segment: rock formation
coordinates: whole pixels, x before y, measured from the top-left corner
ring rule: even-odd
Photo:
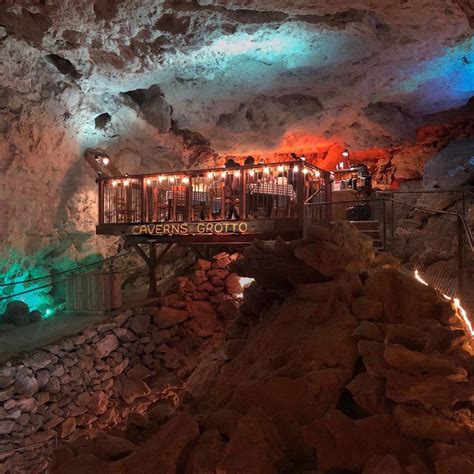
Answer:
[[[273,243],[255,241],[231,267],[239,274],[256,279],[245,292],[240,316],[227,331],[224,352],[202,360],[185,384],[185,391],[174,415],[153,435],[127,455],[126,449],[118,461],[98,455],[93,441],[58,450],[50,470],[56,474],[80,472],[122,473],[182,472],[191,473],[215,472],[236,473],[289,472],[438,473],[471,473],[474,467],[472,401],[474,360],[472,338],[465,332],[462,320],[450,304],[435,291],[398,270],[399,262],[388,254],[373,252],[371,239],[360,234],[348,224],[329,226],[322,224],[311,227],[305,240],[288,243],[278,240]],[[131,439],[130,435],[115,431],[114,436]]]
[[[61,448],[63,457],[72,449],[82,451],[86,449],[85,440],[93,434],[97,435],[93,442],[93,453],[105,461],[115,460],[130,454],[143,439],[157,431],[159,424],[166,421],[176,405],[185,380],[192,384],[190,376],[193,372],[197,388],[200,359],[216,357],[212,350],[223,347],[225,330],[237,316],[242,290],[239,277],[227,269],[228,265],[237,258],[238,254],[219,253],[211,261],[199,259],[192,271],[177,278],[163,296],[149,301],[146,306],[137,307],[85,328],[80,333],[3,364],[0,371],[0,472],[11,474],[25,474],[31,472],[42,472],[56,440],[68,440],[70,448]],[[133,442],[115,434],[113,428],[121,423],[126,426],[127,436],[133,437]],[[142,415],[146,410],[153,419],[144,419]],[[103,429],[112,430],[105,435]]]
[[[472,86],[472,10],[465,1],[405,2],[402,7],[393,2],[343,1],[299,2],[219,1],[196,0],[180,2],[81,0],[73,2],[23,1],[0,4],[0,265],[6,269],[21,262],[19,277],[29,266],[22,258],[27,254],[34,265],[51,267],[52,260],[80,260],[92,254],[105,254],[104,240],[95,237],[96,205],[94,175],[81,158],[86,147],[103,147],[125,173],[212,164],[222,154],[306,152],[318,154],[316,161],[330,168],[342,149],[348,146],[356,159],[373,159],[379,185],[397,185],[401,179],[420,179],[424,162],[454,139],[472,136]],[[415,144],[416,129],[423,125],[422,131]]]

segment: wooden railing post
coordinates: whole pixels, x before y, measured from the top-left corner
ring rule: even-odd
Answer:
[[[140,213],[140,219],[142,223],[147,221],[146,214],[146,195],[147,191],[145,186],[146,186],[145,178],[141,176],[140,185],[141,190],[140,203],[140,208],[141,206]]]
[[[298,165],[297,178],[297,220],[303,220],[304,214],[304,188],[305,182],[304,180],[305,176],[303,172],[303,167],[300,165]]]
[[[98,184],[98,201],[99,225],[105,224],[104,223],[104,203],[105,199],[104,186],[104,181],[103,179],[99,179]]]

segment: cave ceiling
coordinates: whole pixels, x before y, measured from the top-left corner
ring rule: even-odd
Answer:
[[[177,130],[191,130],[210,140],[211,149],[224,153],[290,149],[307,143],[317,146],[337,142],[356,148],[393,145],[412,139],[418,126],[427,123],[440,112],[461,107],[474,95],[474,42],[472,35],[474,8],[471,0],[297,0],[168,1],[44,0],[40,2],[6,2],[0,6],[1,87],[0,110],[20,108],[28,102],[46,101],[58,120],[60,115],[74,131],[74,137],[85,146],[114,140],[117,136],[135,133],[135,123],[146,123],[155,138]]]

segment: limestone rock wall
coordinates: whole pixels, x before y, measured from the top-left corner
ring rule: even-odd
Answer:
[[[77,441],[77,446],[82,445],[80,439],[113,427],[159,404],[168,406],[164,412],[160,408],[156,414],[166,420],[166,414],[172,411],[178,402],[183,385],[200,361],[223,343],[225,329],[236,316],[239,295],[242,291],[238,276],[228,271],[228,266],[238,255],[220,254],[211,261],[199,260],[191,275],[179,277],[174,289],[147,306],[134,308],[86,328],[80,333],[0,366],[0,472],[7,474],[43,472],[47,459],[58,440]],[[11,451],[23,446],[45,442],[37,447],[19,452]],[[125,442],[124,453],[130,452],[135,444]],[[104,457],[111,452],[103,448]]]
[[[241,314],[228,330],[223,354],[202,361],[188,380],[180,411],[138,448],[122,459],[106,461],[94,454],[94,441],[65,456],[58,452],[51,467],[53,474],[66,474],[78,469],[101,474],[171,472],[181,470],[191,473],[214,472],[238,473],[317,472],[409,473],[468,474],[474,469],[472,410],[473,364],[473,340],[460,315],[440,294],[398,270],[400,264],[395,257],[374,251],[370,238],[359,234],[348,222],[332,226],[318,225],[309,230],[307,239],[288,243],[278,240],[273,243],[256,241],[232,267],[237,273],[255,279],[255,283],[245,291]]]

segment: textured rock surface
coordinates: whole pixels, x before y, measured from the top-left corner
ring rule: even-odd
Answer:
[[[188,379],[178,412],[139,448],[121,461],[103,463],[93,455],[93,442],[84,443],[84,451],[59,463],[51,472],[68,473],[81,469],[91,472],[143,472],[142,466],[149,466],[151,472],[165,465],[168,471],[246,473],[309,472],[418,473],[471,473],[474,459],[472,445],[474,434],[472,406],[473,342],[463,330],[459,316],[442,297],[409,276],[382,265],[383,256],[362,252],[358,260],[342,246],[334,257],[345,251],[346,263],[325,282],[293,283],[277,274],[270,278],[268,264],[281,264],[283,256],[296,267],[301,267],[301,261],[289,257],[300,249],[330,241],[337,242],[346,225],[332,227],[311,229],[312,241],[264,243],[258,241],[245,250],[245,257],[230,266],[244,275],[255,278],[255,283],[245,291],[241,315],[227,327],[225,344],[202,360]],[[313,259],[313,272],[319,279],[327,264]],[[365,238],[359,237],[359,242],[352,242],[354,248],[367,248]],[[150,423],[157,418],[150,412],[144,417]],[[177,450],[165,460],[162,454]],[[377,311],[366,310],[372,302]],[[142,433],[147,432],[143,421]]]
[[[85,328],[81,333],[63,340],[0,367],[0,451],[6,451],[36,442],[46,442],[38,450],[6,454],[0,458],[0,472],[20,474],[31,472],[43,472],[47,455],[51,452],[55,436],[67,443],[57,454],[54,463],[59,464],[72,456],[85,452],[84,439],[94,433],[99,435],[92,442],[93,466],[105,466],[103,472],[108,472],[106,462],[114,462],[125,457],[148,436],[157,432],[158,426],[166,422],[177,404],[183,385],[191,373],[201,366],[201,361],[214,348],[224,346],[224,328],[231,324],[237,312],[227,313],[223,303],[236,301],[235,292],[241,293],[237,276],[224,267],[237,258],[238,254],[219,253],[210,261],[199,261],[190,274],[176,278],[171,290],[149,306],[135,308]],[[178,463],[183,452],[187,453],[189,443],[197,438],[197,424],[192,417],[172,419],[167,436],[160,432],[160,443],[175,443],[156,460],[147,465],[148,472],[172,472],[172,466]],[[216,270],[224,272],[234,283],[230,289],[216,288],[210,283]],[[136,454],[119,469],[110,472],[127,472],[133,467],[140,465],[141,454]],[[110,429],[121,423],[127,425],[128,440],[114,432],[104,435],[101,430]],[[197,278],[207,285],[207,293],[197,292],[188,284]],[[141,414],[148,409],[156,422],[144,419]],[[80,470],[85,473],[89,457],[86,456]],[[189,312],[177,310],[172,306],[189,307]],[[175,313],[184,313],[185,318],[175,318]],[[187,426],[188,434],[183,436],[181,432]],[[144,457],[152,451],[145,450]]]
[[[94,174],[81,159],[84,149],[92,145],[106,148],[122,171],[130,173],[215,162],[216,153],[272,153],[276,151],[305,151],[326,168],[333,168],[346,144],[357,150],[370,147],[353,159],[375,160],[377,183],[394,184],[400,179],[420,178],[424,161],[456,137],[472,135],[472,125],[467,124],[472,106],[445,115],[437,112],[465,105],[472,93],[472,10],[466,1],[418,0],[403,3],[338,0],[313,2],[279,0],[270,2],[252,0],[173,2],[128,0],[117,2],[82,0],[75,2],[32,2],[24,1],[0,4],[0,237],[4,246],[0,252],[10,254],[11,248],[30,255],[45,247],[54,247],[58,254],[78,258],[104,249],[102,240],[92,236],[96,217]],[[416,126],[430,123],[418,137],[418,145],[392,147],[415,138]]]

